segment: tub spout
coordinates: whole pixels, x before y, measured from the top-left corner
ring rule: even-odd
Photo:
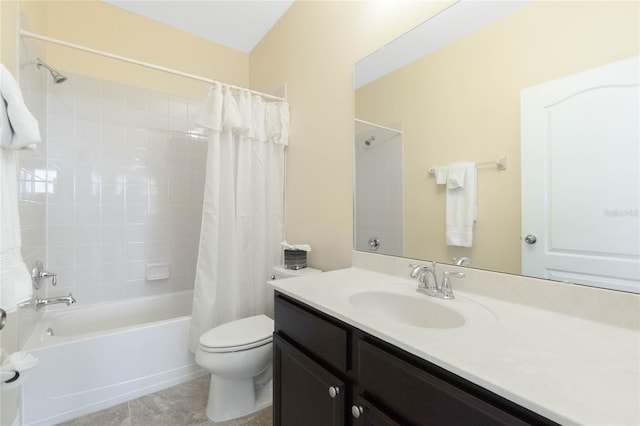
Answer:
[[[41,298],[36,298],[26,302],[21,303],[17,306],[21,308],[28,307],[33,307],[37,312],[41,307],[53,304],[67,303],[67,306],[77,303],[75,299],[70,292],[69,295],[60,297],[43,299]]]

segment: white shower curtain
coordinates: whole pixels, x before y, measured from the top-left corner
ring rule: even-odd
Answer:
[[[286,102],[269,103],[245,90],[236,96],[227,88],[216,85],[210,91],[201,109],[197,124],[208,130],[207,166],[201,231],[189,342],[189,350],[196,351],[200,335],[215,326],[233,320],[262,313],[272,314],[272,299],[265,283],[271,275],[271,267],[280,263],[283,226],[284,150],[288,142],[289,108]]]

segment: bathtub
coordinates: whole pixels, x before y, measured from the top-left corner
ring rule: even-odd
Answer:
[[[187,347],[193,291],[183,291],[174,293],[87,306],[63,307],[46,313],[23,348],[38,358],[38,364],[30,370],[23,384],[22,418],[25,425],[51,425],[100,410],[207,374],[195,362]]]

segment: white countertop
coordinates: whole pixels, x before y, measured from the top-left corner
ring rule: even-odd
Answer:
[[[281,292],[456,374],[508,399],[561,424],[608,425],[640,425],[640,333],[635,331],[455,290],[456,300],[443,300],[416,293],[416,281],[355,268],[268,282],[274,289]],[[350,295],[367,290],[381,290],[420,297],[426,297],[463,315],[467,323],[457,328],[439,329],[410,326],[355,308],[348,300]]]

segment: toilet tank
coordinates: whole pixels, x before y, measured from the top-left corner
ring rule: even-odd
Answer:
[[[320,270],[308,267],[301,269],[296,270],[290,269],[286,269],[282,266],[274,266],[272,269],[272,274],[270,278],[272,280],[290,278],[294,277],[298,277],[323,272]]]

